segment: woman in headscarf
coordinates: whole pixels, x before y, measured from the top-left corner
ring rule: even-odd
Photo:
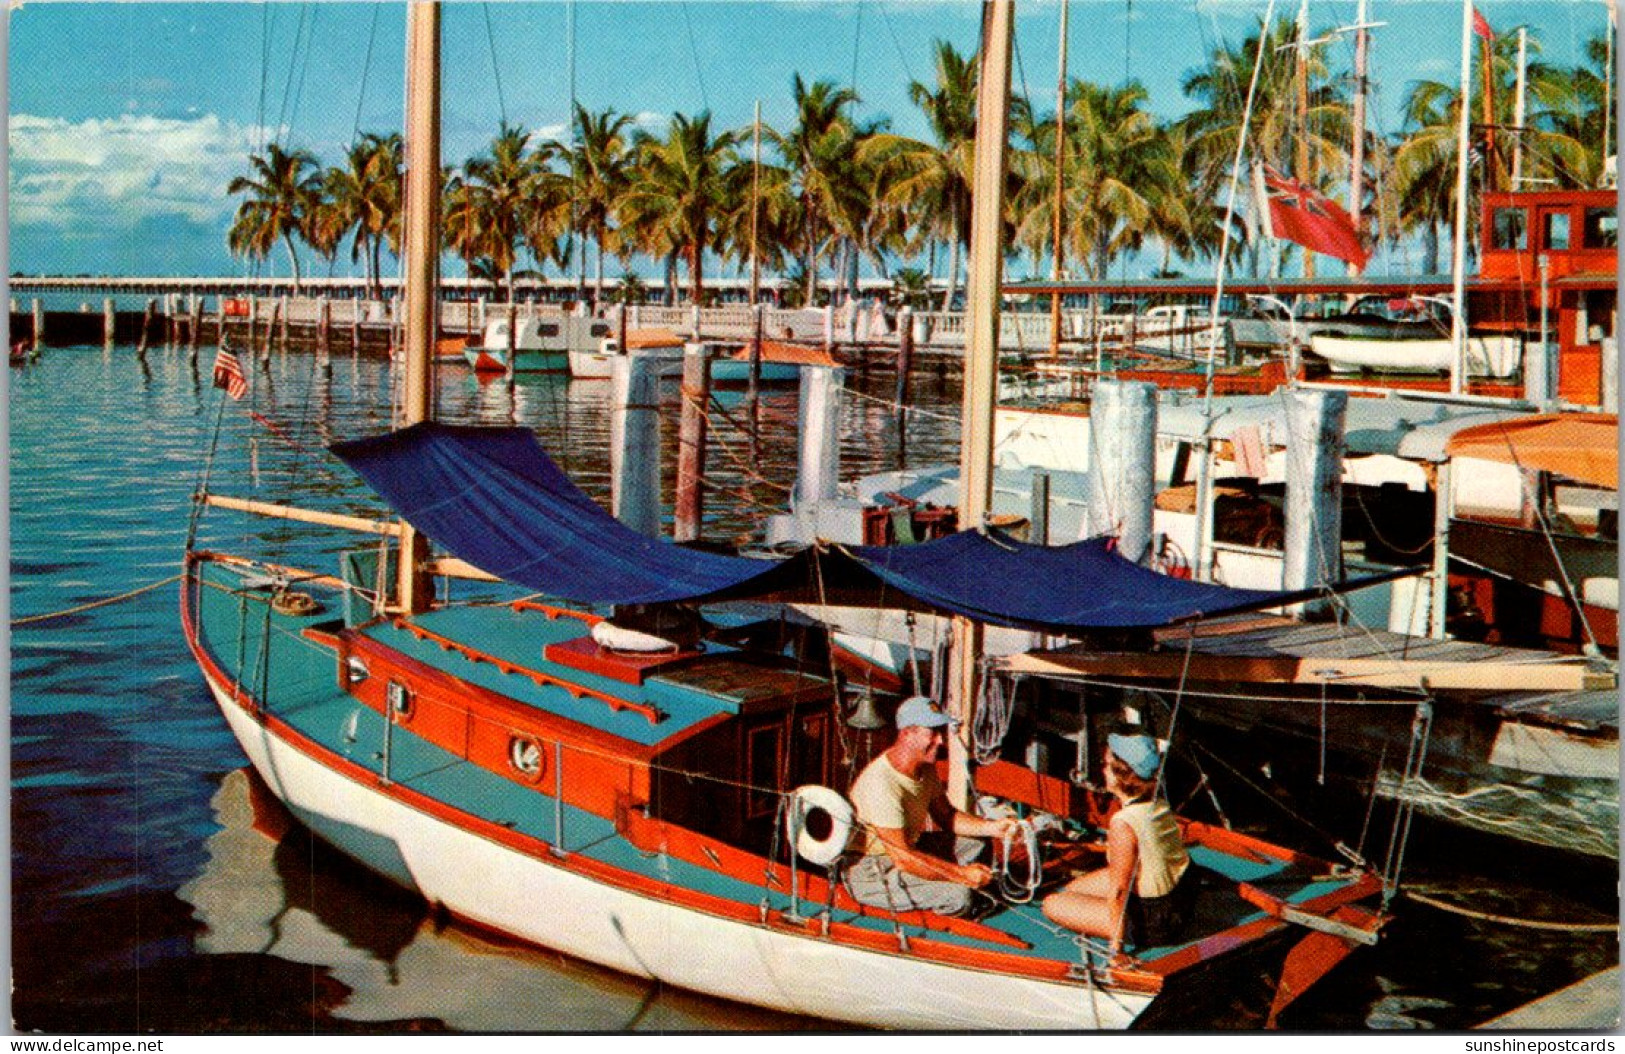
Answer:
[[[1110,955],[1116,959],[1125,943],[1141,948],[1178,943],[1191,914],[1195,880],[1186,876],[1191,864],[1177,822],[1165,800],[1157,792],[1161,755],[1155,740],[1142,732],[1110,733],[1106,761],[1106,787],[1121,804],[1108,821],[1106,845],[1107,866],[1080,876],[1043,900],[1042,911],[1052,921],[1081,933],[1110,940]]]

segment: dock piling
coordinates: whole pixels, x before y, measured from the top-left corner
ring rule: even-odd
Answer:
[[[1029,522],[1029,542],[1038,545],[1049,545],[1050,484],[1051,478],[1048,472],[1034,471],[1031,482]]]
[[[103,315],[104,347],[110,348],[115,343],[116,329],[116,312],[113,297],[103,297]]]
[[[1285,520],[1282,588],[1289,591],[1314,588],[1339,580],[1342,574],[1341,485],[1344,445],[1344,423],[1348,400],[1347,392],[1309,389],[1294,389],[1284,394],[1287,426]]]
[[[710,390],[709,345],[695,341],[685,344],[681,390],[682,397],[674,517],[673,540],[677,542],[699,541],[703,520],[703,498]]]
[[[1094,387],[1089,434],[1089,534],[1096,535],[1116,531],[1119,554],[1136,562],[1143,560],[1151,545],[1155,464],[1155,440],[1158,410],[1157,389],[1151,382],[1099,380]]]
[[[750,453],[753,462],[758,460],[760,452],[760,383],[762,347],[765,334],[765,306],[759,303],[752,305],[752,339],[749,349],[749,366],[747,378],[747,413],[749,425]]]
[[[149,343],[149,337],[157,308],[157,302],[155,298],[148,298],[144,309],[136,352],[138,358],[144,358],[147,352]]]
[[[793,498],[795,508],[811,508],[836,496],[840,470],[839,424],[840,414],[840,390],[844,380],[844,370],[837,367],[805,366],[801,369],[798,473]]]
[[[37,353],[42,348],[44,341],[44,312],[41,298],[33,298],[31,303],[32,321],[32,348]]]
[[[898,320],[898,347],[896,365],[897,374],[894,395],[897,438],[896,467],[900,471],[907,467],[907,421],[910,398],[910,375],[912,368],[915,341],[914,322],[910,308],[906,305],[900,309]]]
[[[658,372],[653,356],[643,351],[630,351],[611,361],[611,450],[612,513],[630,528],[642,534],[654,536],[660,534],[660,506]]]

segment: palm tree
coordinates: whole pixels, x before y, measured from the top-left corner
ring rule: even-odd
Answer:
[[[315,156],[304,150],[285,150],[279,143],[268,143],[264,155],[250,155],[251,175],[232,178],[227,193],[248,195],[240,205],[228,234],[228,245],[233,253],[257,260],[264,259],[279,240],[284,244],[288,253],[295,289],[299,287],[301,274],[294,236],[305,236],[320,195],[320,181]]]
[[[1181,194],[1186,190],[1170,140],[1145,107],[1148,91],[1135,81],[1120,87],[1101,87],[1082,80],[1072,80],[1067,91],[1067,137],[1063,154],[1062,235],[1068,257],[1079,260],[1091,278],[1104,278],[1113,259],[1123,251],[1139,248],[1157,213],[1159,199]],[[1053,241],[1055,164],[1048,157],[1037,152],[1017,160],[1029,179],[1016,241],[1033,246]],[[1165,202],[1161,207],[1171,216],[1174,208]]]
[[[488,154],[469,159],[446,183],[443,223],[447,244],[469,262],[485,259],[501,283],[506,284],[510,302],[514,297],[513,272],[534,200],[542,164],[537,154],[527,153],[531,134],[522,127],[503,123]]]
[[[1560,187],[1602,187],[1608,155],[1618,150],[1618,141],[1610,135],[1610,105],[1608,40],[1598,35],[1585,43],[1583,64],[1567,68],[1535,63],[1529,69],[1530,94],[1539,108],[1525,119],[1534,128],[1524,136],[1527,162],[1523,170],[1534,178],[1554,179]]]
[[[676,113],[664,139],[645,134],[639,137],[633,178],[617,203],[616,214],[623,228],[637,230],[645,252],[664,250],[670,262],[678,253],[687,258],[692,302],[700,305],[704,301],[703,260],[730,195],[730,182],[736,180],[735,132],[712,133],[710,111],[703,111],[692,118]]]
[[[324,203],[322,227],[325,235],[337,242],[353,232],[351,260],[363,260],[369,296],[381,296],[381,249],[398,217],[401,199],[402,141],[398,133],[383,136],[369,133],[362,135],[347,151],[345,166],[328,168],[323,177]]]
[[[808,302],[815,297],[819,257],[827,253],[836,235],[855,241],[868,203],[856,162],[858,142],[873,130],[856,128],[845,111],[859,100],[855,92],[828,80],[807,85],[797,73],[792,84],[797,119],[790,131],[771,134],[790,176],[790,186],[800,208],[801,234],[800,254],[808,283]]]
[[[1207,66],[1187,73],[1181,83],[1184,93],[1204,104],[1181,120],[1190,158],[1200,170],[1200,184],[1216,186],[1229,176],[1242,128],[1247,96],[1255,62],[1261,62],[1250,124],[1246,127],[1251,156],[1326,192],[1346,172],[1352,139],[1349,103],[1334,84],[1325,61],[1326,43],[1312,44],[1303,48],[1303,113],[1299,112],[1298,58],[1300,31],[1294,20],[1283,18],[1234,47],[1222,44],[1211,52]],[[1301,157],[1307,160],[1308,171],[1302,171]]]
[[[898,210],[913,221],[912,227],[926,240],[947,242],[951,247],[948,282],[943,308],[952,303],[959,274],[961,250],[969,248],[971,187],[973,164],[978,70],[974,56],[961,56],[947,41],[936,41],[936,74],[934,87],[915,81],[909,85],[910,98],[925,114],[935,142],[925,143],[901,136],[884,134],[871,137],[864,146],[865,160],[876,164],[879,179],[878,200],[881,207]]]
[[[565,153],[569,163],[575,232],[577,236],[592,239],[597,249],[594,303],[603,299],[605,253],[616,233],[612,221],[615,202],[627,184],[630,159],[630,138],[627,132],[633,118],[610,109],[594,114],[577,103],[574,115],[576,146]]]

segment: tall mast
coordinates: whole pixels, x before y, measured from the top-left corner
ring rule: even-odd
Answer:
[[[1496,144],[1493,96],[1493,42],[1487,37],[1481,40],[1482,120],[1484,127],[1484,154],[1482,186],[1484,191],[1498,190],[1495,164]]]
[[[750,278],[749,301],[753,308],[757,305],[760,291],[760,263],[758,251],[758,227],[760,204],[761,104],[759,98],[755,103],[753,127],[753,157],[750,225]]]
[[[1063,276],[1064,246],[1064,162],[1068,19],[1068,0],[1061,0],[1058,55],[1056,137],[1054,156],[1053,243],[1052,280],[1058,285]],[[1051,358],[1058,358],[1062,327],[1060,292],[1051,295],[1050,341],[1049,352]]]
[[[1013,11],[1013,0],[988,0],[984,3],[973,173],[970,264],[967,285],[967,323],[960,474],[960,528],[982,528],[991,503],[993,439],[1003,255],[1003,196],[1009,121],[1008,109]],[[958,615],[953,620],[953,661],[950,708],[964,723],[949,744],[950,797],[963,809],[969,803],[967,737],[976,702],[977,672],[983,637],[981,624]]]
[[[1308,64],[1309,30],[1308,0],[1302,0],[1298,17],[1298,42],[1296,50],[1295,83],[1298,124],[1296,178],[1309,188],[1315,186],[1315,177],[1311,169],[1312,159],[1309,138],[1308,99]],[[1303,252],[1303,276],[1310,279],[1315,276],[1314,253],[1306,248]]]
[[[1352,107],[1353,138],[1351,152],[1349,211],[1357,237],[1363,235],[1363,177],[1366,129],[1366,99],[1368,87],[1368,48],[1369,42],[1367,0],[1360,0],[1357,10],[1354,63],[1355,89]],[[1349,271],[1350,275],[1359,273],[1358,266],[1350,262]]]
[[[1526,109],[1526,84],[1527,32],[1526,27],[1519,26],[1518,31],[1518,59],[1515,98],[1513,155],[1511,166],[1511,191],[1520,190],[1522,174],[1523,134]],[[1606,130],[1604,155],[1606,158]]]
[[[438,0],[412,0],[408,8],[407,98],[404,230],[406,258],[404,264],[405,292],[402,426],[410,426],[432,417],[432,349],[436,319],[440,186],[440,88],[439,84],[440,12]],[[409,613],[425,610],[431,597],[431,579],[420,569],[427,557],[427,540],[403,522],[398,573],[398,595],[402,609]]]
[[[1459,93],[1458,97],[1457,164],[1455,221],[1452,267],[1453,282],[1452,353],[1450,376],[1450,392],[1459,395],[1464,389],[1467,334],[1465,324],[1465,264],[1468,215],[1468,162],[1470,119],[1470,79],[1473,26],[1473,0],[1463,0],[1462,16]]]

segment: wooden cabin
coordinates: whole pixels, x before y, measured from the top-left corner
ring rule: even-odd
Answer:
[[[1468,313],[1476,326],[1537,334],[1544,328],[1558,348],[1557,394],[1566,401],[1594,406],[1602,403],[1602,341],[1616,336],[1618,224],[1615,190],[1559,190],[1532,192],[1492,192],[1484,195],[1481,220],[1479,280],[1474,284]]]

